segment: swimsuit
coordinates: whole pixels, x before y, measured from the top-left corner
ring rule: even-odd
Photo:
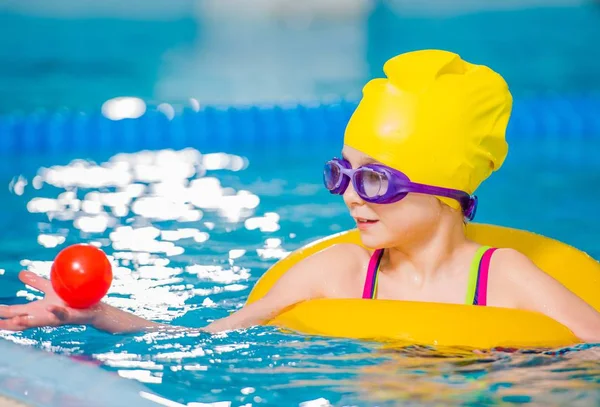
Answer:
[[[485,306],[487,302],[487,295],[488,275],[491,257],[496,248],[492,248],[488,246],[482,246],[477,251],[471,264],[469,278],[468,288],[465,303],[468,305],[474,305]],[[362,299],[375,299],[377,295],[377,291],[379,268],[383,253],[383,249],[376,249],[371,258],[368,266]]]

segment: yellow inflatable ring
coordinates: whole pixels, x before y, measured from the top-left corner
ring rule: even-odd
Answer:
[[[496,347],[556,347],[573,345],[581,342],[569,329],[541,313],[510,309],[449,304],[379,300],[345,299],[316,299],[297,304],[285,310],[267,323],[303,334],[429,345],[442,347],[455,346],[488,349]],[[598,310],[600,310],[600,264],[585,253],[564,243],[526,231],[491,225],[473,224],[467,225],[467,235],[478,243],[498,247],[511,247],[527,255],[534,263]],[[308,256],[334,244],[343,243],[361,244],[358,231],[350,230],[319,240],[299,249],[278,262],[263,275],[252,290],[247,301],[251,303],[264,296],[278,279],[292,266]]]

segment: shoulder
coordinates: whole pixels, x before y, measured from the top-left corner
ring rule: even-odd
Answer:
[[[510,274],[515,272],[520,269],[524,269],[528,273],[536,273],[536,270],[541,272],[533,262],[524,254],[514,249],[508,248],[497,248],[494,252],[490,262],[490,270],[492,270],[496,273],[507,276]]]
[[[355,272],[360,269],[362,263],[369,260],[368,251],[359,246],[351,244],[338,244],[329,247],[307,256],[284,271],[280,274],[270,275],[268,282],[260,303],[269,309],[279,309],[305,300],[326,297],[343,297],[352,296],[355,290],[353,286],[358,280],[354,276],[359,275]]]
[[[530,259],[524,254],[514,249],[504,248],[495,250],[490,263],[488,291],[493,302],[498,302],[497,305],[518,308],[530,308],[531,302],[541,295],[552,293],[556,295],[561,295],[568,292],[564,286],[550,275],[541,269]]]
[[[523,299],[527,294],[528,290],[539,289],[547,285],[557,283],[553,278],[535,265],[535,263],[524,254],[516,250],[508,248],[499,248],[494,252],[490,261],[488,290],[489,290],[490,305],[494,305],[510,307],[519,307]]]
[[[318,263],[321,267],[325,266],[330,270],[338,270],[340,271],[356,269],[361,269],[369,263],[372,252],[358,245],[349,243],[345,243],[343,244],[335,244],[313,255],[306,259],[311,261],[313,263]]]
[[[372,252],[358,245],[352,244],[336,244],[314,254],[305,259],[299,264],[307,273],[306,278],[311,280],[322,297],[351,297],[360,295],[366,274],[366,271]]]
[[[567,327],[582,340],[596,342],[600,341],[600,314],[595,309],[549,274],[538,268],[527,256],[512,249],[499,249],[494,253],[490,264],[489,287],[488,293],[489,305],[503,307],[523,309],[542,313],[554,319]]]
[[[316,277],[320,278],[340,274],[346,274],[355,270],[360,270],[364,265],[368,264],[370,257],[370,252],[366,249],[358,245],[347,243],[330,246],[306,257],[294,265],[285,275],[290,276],[299,274],[306,278],[311,278]]]
[[[348,243],[334,244],[321,252],[323,253],[327,252],[327,256],[336,256],[343,255],[344,257],[348,257],[348,261],[352,261],[358,259],[369,259],[372,252],[363,247],[356,244]]]

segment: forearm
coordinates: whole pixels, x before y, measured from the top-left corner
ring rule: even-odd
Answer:
[[[161,329],[188,329],[192,330],[192,328],[187,328],[162,324],[147,320],[130,313],[111,306],[102,302],[92,314],[91,320],[86,322],[98,329],[111,333],[126,333],[150,331]],[[204,328],[194,330],[214,333],[223,331],[247,328],[264,322],[276,314],[278,308],[265,299],[262,299],[249,305],[229,316],[215,321]]]
[[[262,298],[256,302],[246,306],[243,308],[228,316],[213,322],[202,330],[213,333],[231,330],[248,328],[265,322],[274,317],[281,308],[278,306],[272,303],[266,298]]]
[[[203,328],[193,330],[213,333],[246,328],[264,323],[276,316],[281,310],[309,296],[305,295],[299,295],[296,291],[296,298],[279,295],[268,295],[224,318],[215,321]],[[187,328],[155,323],[103,303],[101,303],[90,322],[95,328],[112,333],[125,333],[156,330],[161,329],[173,329],[178,330]]]
[[[133,314],[116,308],[102,302],[93,313],[89,323],[97,329],[111,333],[127,333],[149,331],[165,328],[175,328],[172,326],[158,323],[144,319]]]

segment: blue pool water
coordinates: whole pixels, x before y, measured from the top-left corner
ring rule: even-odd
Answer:
[[[341,200],[323,191],[320,175],[322,162],[339,151],[340,133],[333,133],[329,140],[302,142],[302,137],[282,143],[275,149],[255,145],[241,149],[233,144],[218,151],[208,147],[205,154],[194,148],[124,153],[80,153],[9,158],[2,167],[4,209],[0,217],[3,229],[0,256],[0,267],[4,272],[0,295],[3,303],[20,303],[37,296],[16,280],[17,270],[26,267],[47,276],[53,256],[65,245],[82,241],[98,243],[115,261],[115,280],[107,302],[147,318],[197,328],[242,306],[253,284],[278,258],[315,239],[353,226]],[[229,402],[231,406],[252,405],[366,405],[393,406],[404,400],[407,405],[469,405],[506,402],[544,404],[594,405],[600,401],[600,373],[596,364],[598,348],[588,347],[551,351],[489,352],[483,355],[454,348],[446,353],[418,347],[391,350],[375,343],[285,334],[263,327],[214,336],[157,333],[113,336],[80,326],[30,330],[23,333],[1,333],[5,340],[99,364],[99,368],[142,383],[159,396],[183,404]],[[600,221],[596,215],[600,194],[596,188],[600,164],[593,155],[600,143],[589,137],[574,138],[567,143],[545,135],[527,138],[511,136],[511,151],[504,167],[481,188],[478,221],[529,229],[571,243],[600,259],[600,245],[596,236]]]

